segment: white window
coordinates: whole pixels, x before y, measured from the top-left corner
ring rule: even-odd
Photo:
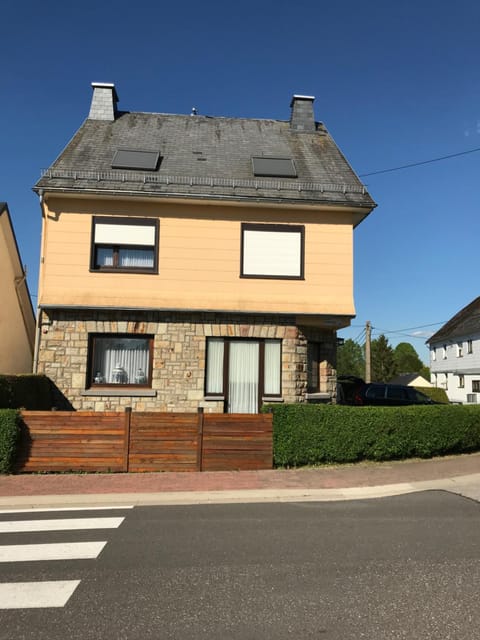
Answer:
[[[241,251],[241,277],[260,278],[304,279],[304,227],[292,225],[252,224],[244,223],[241,230],[242,234]]]
[[[442,355],[443,359],[447,359],[447,346],[445,343],[442,348]]]
[[[463,344],[464,343],[461,342],[457,343],[457,357],[463,357]]]
[[[460,388],[464,388],[465,384],[465,382],[464,375],[459,375],[458,378],[458,387]]]
[[[432,360],[432,361],[436,361],[436,349],[435,347],[431,350]]]
[[[158,273],[158,220],[129,218],[121,218],[93,217],[92,227],[91,269],[110,272],[121,271],[151,273]]]
[[[89,372],[89,386],[116,385],[122,385],[151,386],[151,371],[153,338],[149,336],[143,336],[139,337],[130,335],[104,334],[90,335],[88,368]]]
[[[473,342],[470,338],[468,341],[467,339],[467,352],[468,354],[472,354],[473,352]]]

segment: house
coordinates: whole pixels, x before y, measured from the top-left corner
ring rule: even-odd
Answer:
[[[5,202],[0,202],[0,298],[1,302],[0,315],[0,374],[32,373],[32,368],[35,333],[35,318],[26,279],[26,274],[21,259],[8,207]]]
[[[421,375],[417,373],[410,374],[405,374],[397,376],[393,379],[388,382],[391,384],[402,385],[406,386],[419,387],[433,387],[432,383],[425,378]]]
[[[438,330],[427,342],[430,349],[430,360],[431,380],[434,386],[444,388],[450,401],[465,403],[480,403],[480,297],[478,297],[462,309]]]
[[[312,96],[294,95],[289,120],[247,119],[188,114],[182,115],[120,111],[114,84],[95,83],[88,117],[60,155],[35,186],[41,203],[43,221],[39,292],[40,326],[35,369],[48,375],[75,408],[101,411],[129,406],[138,411],[191,411],[256,413],[263,402],[302,402],[311,399],[335,400],[336,330],[347,327],[355,313],[353,294],[353,230],[376,206],[323,125],[315,121]]]

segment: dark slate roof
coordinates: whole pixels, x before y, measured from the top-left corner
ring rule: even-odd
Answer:
[[[428,345],[445,340],[449,340],[458,337],[468,336],[473,334],[480,333],[480,297],[478,297],[462,309],[446,323],[432,336],[427,341]]]
[[[107,121],[87,119],[58,158],[35,185],[35,189],[70,191],[119,192],[142,195],[191,197],[299,203],[351,205],[371,209],[376,205],[322,124],[316,123],[316,132],[295,132],[287,121],[127,112],[119,112],[114,121]],[[112,158],[118,149],[159,151],[162,158],[157,171],[112,170]],[[253,175],[251,157],[261,155],[294,158],[298,178],[261,178]]]

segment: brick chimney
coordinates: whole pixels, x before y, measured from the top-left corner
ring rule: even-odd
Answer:
[[[98,83],[92,82],[93,93],[92,100],[88,119],[114,121],[117,112],[116,105],[118,101],[118,97],[113,83]]]
[[[302,132],[311,132],[316,130],[313,106],[314,96],[294,95],[290,105],[291,109],[290,128],[295,131]]]

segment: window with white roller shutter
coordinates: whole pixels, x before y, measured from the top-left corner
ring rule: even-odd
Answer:
[[[147,273],[158,273],[158,220],[147,219],[94,217],[92,223],[92,236],[91,269],[110,272],[115,271],[123,271]]]
[[[304,279],[304,226],[295,225],[257,224],[243,223],[241,230],[242,237],[241,244],[241,277],[253,278]]]

